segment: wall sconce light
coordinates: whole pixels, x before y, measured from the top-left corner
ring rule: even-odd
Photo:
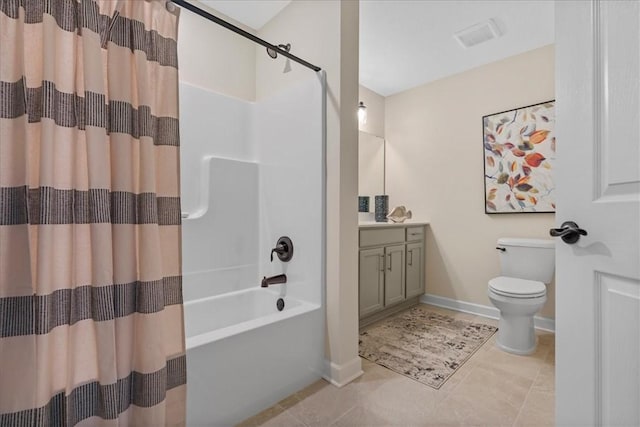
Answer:
[[[360,101],[358,107],[358,120],[360,124],[366,124],[367,122],[367,108],[362,101]]]

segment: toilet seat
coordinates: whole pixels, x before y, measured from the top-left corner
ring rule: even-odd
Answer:
[[[536,298],[546,295],[546,286],[541,282],[517,278],[500,276],[492,279],[489,282],[489,290],[498,295],[513,298]]]

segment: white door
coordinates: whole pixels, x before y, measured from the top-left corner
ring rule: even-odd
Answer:
[[[556,92],[558,155],[557,168],[557,225],[572,220],[589,233],[573,245],[557,240],[556,337],[556,419],[558,425],[640,425],[640,117],[640,0],[556,1]]]

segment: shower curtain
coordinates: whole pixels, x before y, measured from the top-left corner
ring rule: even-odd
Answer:
[[[184,425],[186,371],[181,280],[179,170],[177,34],[178,17],[157,0],[117,1],[77,0],[0,0],[0,426],[134,426]]]

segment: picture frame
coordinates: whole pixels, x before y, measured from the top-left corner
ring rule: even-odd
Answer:
[[[555,99],[539,103],[482,116],[485,207],[485,214],[528,213],[555,213],[555,182],[554,178],[556,145],[555,130]]]

